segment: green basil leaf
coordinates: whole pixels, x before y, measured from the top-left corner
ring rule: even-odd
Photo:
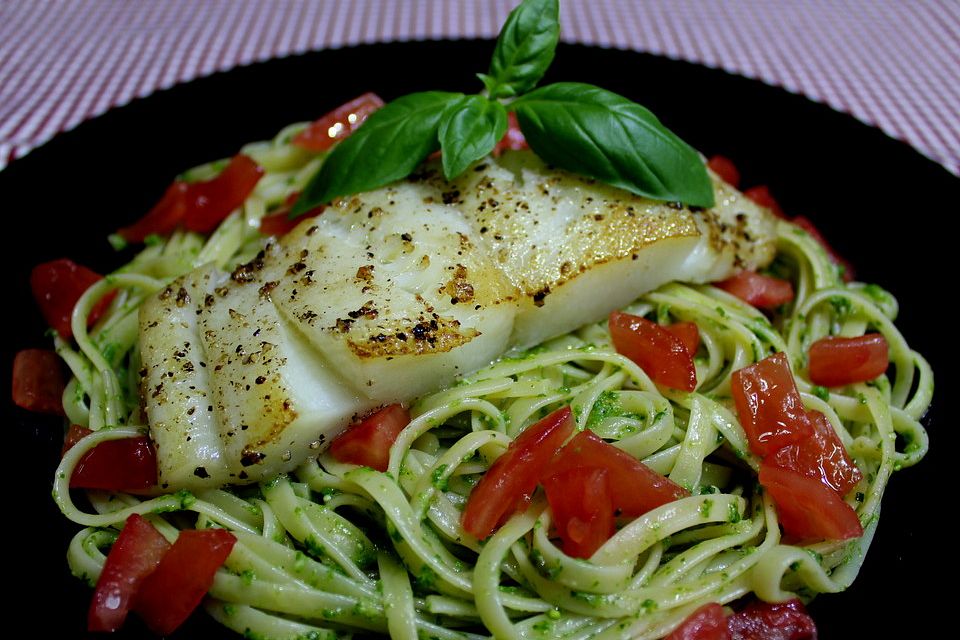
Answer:
[[[540,88],[518,99],[509,106],[515,110],[522,131],[533,151],[545,161],[570,171],[591,177],[640,195],[666,201],[679,201],[691,205],[708,207],[714,204],[713,188],[700,154],[663,126],[649,110],[619,95],[592,85],[577,83],[557,83]]]
[[[431,91],[406,95],[391,102],[375,112],[354,132],[334,147],[316,174],[312,177],[291,211],[291,217],[296,217],[337,197],[372,190],[408,176],[432,152],[439,148],[438,129],[442,117],[451,104],[463,97],[463,93],[454,93]]]
[[[536,85],[552,62],[559,37],[559,0],[524,0],[509,15],[499,35],[487,76],[480,76],[492,98],[511,97],[525,93]]]
[[[481,95],[470,95],[462,98],[450,106],[440,125],[439,136],[442,152],[442,162],[445,177],[450,180],[459,175],[474,162],[489,154],[507,130],[507,111],[501,103],[489,100]]]

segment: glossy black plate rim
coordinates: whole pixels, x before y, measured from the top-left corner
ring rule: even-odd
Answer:
[[[120,224],[135,219],[155,201],[175,174],[191,165],[232,154],[245,142],[272,137],[286,123],[310,119],[363,91],[374,90],[389,99],[411,91],[433,89],[475,91],[480,87],[471,74],[485,68],[493,44],[488,41],[417,41],[319,51],[262,62],[201,78],[130,102],[57,137],[0,172],[0,193],[7,206],[11,260],[11,331],[4,347],[5,363],[21,348],[49,346],[26,285],[32,265],[65,255],[105,272],[123,260],[109,249],[104,237]],[[899,324],[913,347],[931,359],[942,395],[954,376],[929,311],[943,285],[936,270],[948,253],[946,226],[960,196],[960,180],[910,147],[846,115],[779,88],[711,68],[641,53],[576,45],[562,45],[547,80],[588,81],[627,95],[653,110],[670,127],[706,154],[723,153],[738,162],[746,185],[767,183],[790,214],[804,214],[814,220],[838,250],[855,264],[864,280],[884,285],[901,300]],[[888,637],[933,628],[943,614],[935,582],[942,559],[935,558],[938,487],[949,487],[947,452],[958,439],[948,430],[940,396],[925,421],[931,428],[932,453],[917,467],[893,476],[878,533],[859,580],[845,593],[819,596],[812,606],[823,639],[848,635]],[[69,575],[64,558],[66,543],[77,528],[61,517],[49,496],[61,435],[58,420],[28,414],[6,403],[11,482],[8,492],[12,520],[8,524],[17,596],[10,609],[37,610],[44,630],[82,637],[90,590]],[[236,637],[202,616],[196,616],[175,637]],[[151,637],[135,620],[117,638]],[[2,371],[9,390],[9,364]]]

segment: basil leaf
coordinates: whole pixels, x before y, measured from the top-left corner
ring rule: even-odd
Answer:
[[[534,87],[552,62],[559,37],[559,0],[525,0],[510,13],[499,35],[489,69],[488,75],[480,75],[491,98],[511,97],[525,93]]]
[[[522,131],[533,151],[545,161],[570,171],[591,177],[640,195],[667,201],[680,201],[687,204],[706,207],[714,204],[713,187],[702,160],[696,151],[663,126],[649,110],[619,95],[592,85],[577,83],[557,83],[540,88],[518,99],[510,105],[515,111]]]
[[[474,162],[489,154],[506,132],[507,124],[507,113],[503,105],[478,94],[464,97],[449,107],[440,125],[439,136],[442,152],[442,162],[445,177],[450,180],[459,175]]]
[[[439,148],[438,131],[441,118],[452,103],[463,97],[463,93],[454,93],[431,91],[406,95],[391,102],[375,112],[354,132],[335,146],[297,200],[291,212],[291,217],[296,217],[319,205],[328,203],[335,197],[372,190],[408,176],[428,155]]]

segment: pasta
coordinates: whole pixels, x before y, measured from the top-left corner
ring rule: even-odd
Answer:
[[[89,508],[74,502],[68,482],[79,459],[100,442],[143,434],[138,385],[137,307],[173,277],[209,261],[225,269],[249,260],[260,248],[259,220],[305,183],[321,160],[288,143],[302,125],[293,125],[271,140],[242,149],[267,171],[251,197],[207,237],[182,230],[151,241],[134,259],[83,294],[71,320],[76,346],[57,337],[55,347],[74,375],[63,394],[67,419],[95,431],[66,454],[56,472],[53,496],[67,518],[81,526],[66,554],[73,574],[95,584],[117,531],[130,514],[143,514],[170,540],[183,528],[225,527],[238,539],[225,566],[218,572],[205,605],[209,614],[231,630],[258,638],[332,638],[347,631],[442,638],[660,638],[705,602],[729,603],[752,592],[767,602],[843,591],[857,575],[877,525],[881,498],[892,472],[919,462],[929,447],[921,420],[931,400],[934,374],[922,356],[911,350],[895,326],[896,300],[878,286],[845,282],[817,240],[787,221],[778,222],[778,255],[771,269],[795,283],[796,299],[770,318],[715,286],[671,283],[639,298],[625,310],[661,322],[695,322],[703,343],[696,361],[697,391],[688,394],[657,387],[640,367],[615,351],[605,323],[590,325],[521,353],[511,354],[449,388],[414,400],[412,419],[393,446],[387,473],[342,463],[326,452],[291,472],[259,485],[143,497],[102,491],[88,491]],[[635,519],[621,519],[619,531],[586,562],[565,555],[550,536],[552,515],[542,494],[482,544],[463,531],[459,519],[471,489],[491,463],[524,428],[561,406],[571,405],[578,429],[589,429],[692,493]],[[865,477],[847,497],[865,528],[861,538],[796,546],[783,542],[774,503],[756,482],[758,464],[731,401],[731,373],[779,351],[789,355],[805,407],[824,413]],[[805,372],[810,344],[827,335],[859,336],[869,330],[881,333],[890,345],[891,375],[829,391],[811,383]],[[105,314],[88,333],[88,317],[96,302],[111,290],[119,290]],[[187,180],[214,176],[223,163],[212,163],[187,171]]]

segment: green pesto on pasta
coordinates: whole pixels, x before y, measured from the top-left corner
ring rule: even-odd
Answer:
[[[892,472],[920,461],[929,444],[920,420],[932,400],[933,376],[925,359],[910,348],[895,326],[896,300],[878,286],[843,282],[838,269],[813,237],[786,221],[778,223],[778,254],[771,269],[792,281],[797,296],[770,318],[714,286],[671,283],[640,297],[625,310],[663,323],[696,322],[702,341],[696,358],[697,388],[692,394],[656,387],[642,369],[613,349],[605,321],[586,326],[521,353],[514,353],[436,393],[411,400],[412,419],[392,448],[387,473],[345,464],[323,452],[294,471],[258,485],[142,497],[99,491],[87,491],[88,505],[74,502],[68,478],[84,453],[101,442],[145,433],[139,402],[138,305],[176,276],[210,261],[227,270],[250,259],[263,246],[258,221],[304,184],[323,159],[288,144],[297,124],[271,140],[242,149],[267,171],[251,196],[208,237],[179,230],[167,238],[152,238],[138,255],[82,296],[72,320],[76,346],[57,338],[56,347],[74,375],[63,396],[67,419],[95,431],[65,455],[55,475],[54,498],[66,517],[81,526],[66,554],[73,573],[94,585],[123,521],[133,513],[143,514],[170,540],[183,528],[223,527],[237,535],[236,546],[214,581],[204,608],[225,627],[258,639],[333,638],[348,632],[374,632],[400,638],[661,638],[705,602],[729,603],[751,593],[768,602],[842,591],[855,579],[877,526],[881,498]],[[491,463],[525,427],[565,404],[572,407],[578,430],[588,429],[690,491],[691,495],[632,519],[621,519],[616,533],[588,561],[567,557],[551,536],[551,512],[540,490],[530,505],[481,544],[461,528],[461,514],[471,490]],[[805,407],[824,413],[864,477],[846,498],[866,531],[861,538],[796,546],[783,542],[775,506],[757,484],[758,459],[752,454],[731,399],[731,373],[779,351],[788,354]],[[827,335],[854,336],[879,331],[889,344],[892,376],[828,391],[809,382],[806,357],[810,344]],[[88,333],[86,316],[108,290],[120,291],[104,315]],[[223,163],[211,163],[184,173],[187,180],[210,178]]]

